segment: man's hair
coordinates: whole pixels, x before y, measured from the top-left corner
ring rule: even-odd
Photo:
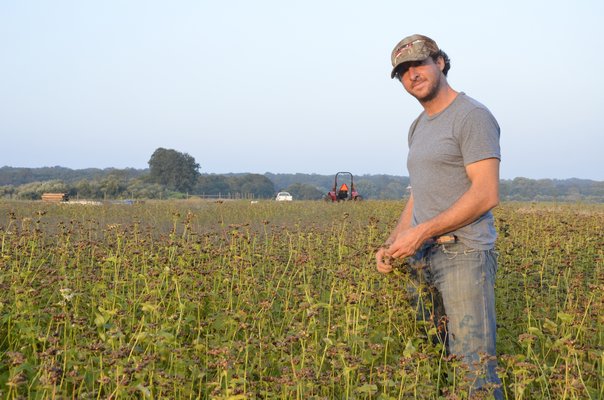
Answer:
[[[445,64],[445,66],[443,70],[443,73],[446,77],[450,67],[450,60],[448,56],[443,50],[438,50],[440,51],[431,54],[430,56],[433,60],[436,63],[439,57],[442,57]]]

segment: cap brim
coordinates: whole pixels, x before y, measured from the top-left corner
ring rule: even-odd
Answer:
[[[410,62],[418,61],[422,61],[428,58],[430,56],[429,55],[425,57],[409,57],[409,58],[399,62],[396,66],[393,67],[391,74],[391,78],[392,80],[395,76],[396,70],[400,68],[403,64]]]

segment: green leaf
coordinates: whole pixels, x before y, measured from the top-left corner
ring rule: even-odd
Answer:
[[[543,328],[546,332],[551,333],[553,334],[557,332],[558,328],[558,325],[554,322],[547,318],[546,317],[543,323]]]
[[[364,385],[355,389],[355,392],[363,394],[374,394],[376,393],[378,389],[377,385],[373,384],[364,384]]]
[[[94,322],[97,327],[100,327],[104,325],[106,321],[105,317],[102,315],[97,313],[95,318]]]
[[[159,308],[159,305],[155,305],[150,303],[143,303],[142,306],[142,311],[145,312],[152,313],[156,313],[158,308]]]
[[[567,323],[572,323],[573,319],[572,315],[566,313],[560,312],[557,315],[558,319],[559,319],[564,323],[569,324]]]
[[[414,346],[412,342],[411,338],[409,338],[406,344],[405,348],[403,352],[403,356],[406,358],[410,358],[411,356],[417,352],[417,350]]]
[[[535,327],[529,327],[528,330],[529,333],[540,337],[544,335],[543,334],[539,328]]]

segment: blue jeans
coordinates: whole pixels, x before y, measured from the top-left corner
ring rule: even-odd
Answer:
[[[471,248],[460,242],[446,244],[434,244],[425,246],[417,252],[411,261],[418,278],[434,290],[433,305],[435,312],[435,323],[439,320],[439,310],[445,314],[445,341],[449,354],[456,355],[462,358],[464,363],[469,367],[473,390],[479,390],[489,383],[500,386],[501,382],[496,372],[496,325],[494,285],[497,268],[497,253],[493,250],[479,250]],[[502,399],[504,395],[500,387],[494,390],[495,399]]]

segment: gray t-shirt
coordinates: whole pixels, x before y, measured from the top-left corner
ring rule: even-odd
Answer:
[[[414,201],[413,216],[413,226],[421,223],[434,217],[450,207],[455,202],[469,189],[471,183],[466,173],[465,166],[474,162],[490,158],[501,158],[499,142],[500,129],[496,120],[487,108],[483,105],[461,92],[447,108],[435,115],[429,116],[423,111],[411,126],[408,139],[409,151],[407,164]],[[489,211],[472,223],[452,232],[465,244],[473,248],[484,250],[493,248],[496,237],[492,212]]]

